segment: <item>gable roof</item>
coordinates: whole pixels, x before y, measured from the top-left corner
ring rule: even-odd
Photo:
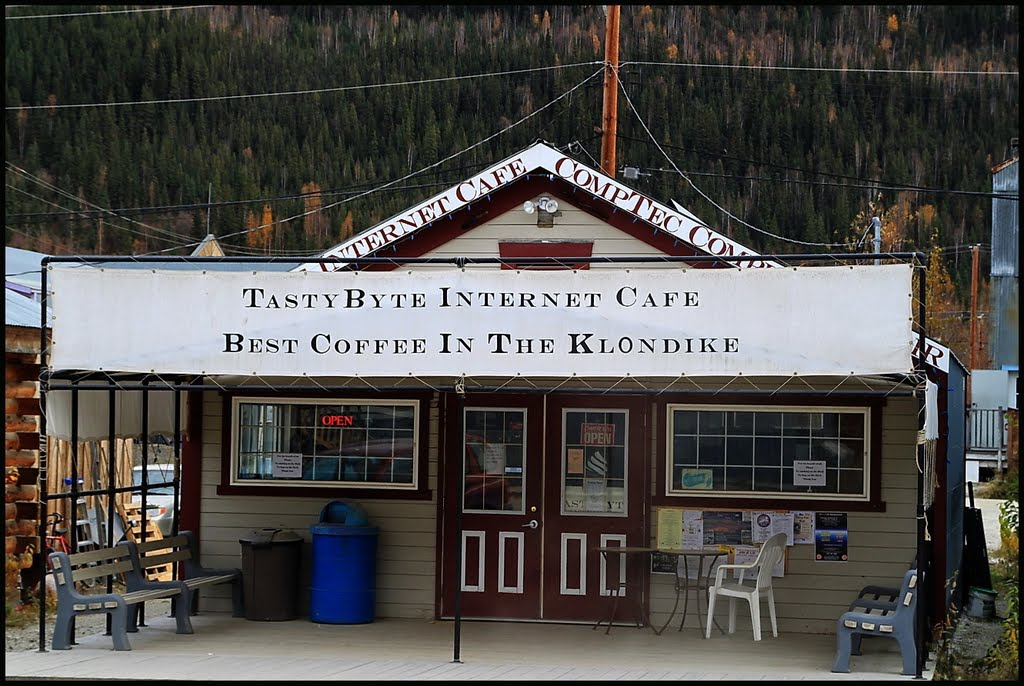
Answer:
[[[378,224],[325,251],[320,257],[357,258],[379,256],[386,249],[395,250],[398,245],[441,225],[457,220],[463,230],[494,216],[494,211],[471,213],[472,206],[486,200],[499,213],[522,203],[508,202],[522,194],[510,193],[512,186],[520,186],[532,196],[539,192],[550,192],[568,199],[612,224],[640,224],[644,231],[686,246],[688,254],[739,256],[751,255],[751,261],[732,263],[739,268],[781,266],[776,262],[761,258],[758,253],[715,231],[685,208],[668,206],[555,149],[545,142],[538,142],[477,174]],[[334,271],[346,266],[321,263],[303,263],[293,271]]]

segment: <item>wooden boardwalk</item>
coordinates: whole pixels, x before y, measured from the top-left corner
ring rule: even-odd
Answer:
[[[385,619],[362,625],[317,625],[306,619],[282,622],[254,622],[219,613],[193,616],[194,635],[176,635],[171,617],[151,617],[139,633],[129,635],[133,651],[114,652],[108,635],[78,636],[78,645],[67,651],[27,651],[6,653],[5,676],[6,680],[130,679],[219,680],[516,680],[602,681],[669,680],[909,680],[915,677],[900,675],[900,658],[895,641],[864,640],[864,655],[853,657],[850,674],[833,674],[830,670],[834,654],[834,636],[795,634],[753,642],[749,627],[731,636],[717,634],[706,640],[697,630],[667,631],[658,637],[648,628],[614,627],[608,635],[589,626],[485,622],[461,623],[459,661],[454,661],[454,622]],[[923,676],[930,680],[930,664]]]

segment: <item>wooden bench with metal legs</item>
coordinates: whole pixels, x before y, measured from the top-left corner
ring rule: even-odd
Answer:
[[[866,636],[878,636],[894,638],[899,642],[903,666],[902,675],[915,675],[917,664],[916,644],[914,637],[914,624],[919,591],[917,569],[912,569],[906,573],[896,598],[891,602],[883,600],[873,600],[861,597],[851,603],[850,610],[842,615],[837,622],[837,644],[835,661],[831,672],[850,672],[850,655],[861,655],[861,639]]]
[[[57,613],[51,646],[55,650],[69,650],[73,644],[74,620],[76,616],[92,614],[111,614],[111,634],[114,650],[125,651],[132,650],[126,633],[138,631],[135,610],[147,601],[177,596],[187,591],[187,587],[183,582],[175,581],[148,582],[124,593],[82,594],[75,585],[85,579],[105,583],[108,578],[126,574],[133,566],[129,550],[124,545],[76,553],[54,552],[49,555],[57,593]],[[177,634],[193,634],[186,604],[182,603],[175,613]]]

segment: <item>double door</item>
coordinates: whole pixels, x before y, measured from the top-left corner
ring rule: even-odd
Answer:
[[[446,459],[442,459],[444,501],[442,512],[441,616],[454,617],[456,589],[461,585],[461,614],[464,618],[593,622],[608,615],[610,595],[621,590],[634,603],[642,602],[642,587],[622,587],[626,577],[642,570],[625,570],[626,556],[602,556],[595,549],[609,545],[645,545],[647,528],[645,520],[648,465],[645,403],[640,396],[554,395],[496,395],[466,396],[459,422],[459,403],[448,397],[446,416]]]

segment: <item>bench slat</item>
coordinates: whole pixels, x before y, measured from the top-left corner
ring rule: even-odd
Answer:
[[[194,589],[201,586],[222,583],[232,581],[235,579],[235,575],[227,574],[229,575],[222,575],[199,577],[195,577],[184,580],[189,587]]]
[[[72,565],[76,567],[80,565],[109,560],[128,559],[128,552],[122,547],[116,547],[109,548],[101,548],[67,555]]]
[[[157,554],[150,553],[141,558],[141,563],[144,567],[148,568],[170,564],[174,562],[187,560],[191,559],[191,552],[186,549]]]
[[[174,548],[183,547],[188,548],[188,538],[182,534],[177,536],[157,539],[150,539],[145,542],[136,542],[139,552],[144,554],[153,550],[158,550],[164,548]]]
[[[118,575],[126,572],[132,569],[132,563],[128,560],[124,560],[112,563],[80,567],[71,572],[73,581],[78,581],[84,579],[101,578],[112,575]]]
[[[176,595],[181,592],[181,588],[169,588],[165,589],[155,589],[130,592],[120,594],[127,604],[132,604],[142,602],[149,600],[168,597]]]

